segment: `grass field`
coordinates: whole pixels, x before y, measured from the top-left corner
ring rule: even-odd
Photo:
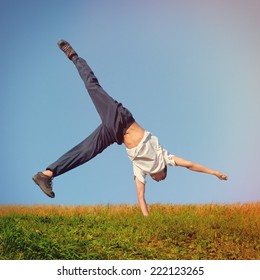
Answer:
[[[206,259],[222,260],[237,259],[260,259],[260,203],[253,204],[215,205],[188,205],[184,206],[164,205],[150,205],[150,217],[143,217],[138,206],[125,205],[115,206],[79,206],[75,207],[55,206],[0,206],[0,259],[7,259],[11,260],[18,259],[77,259],[113,260],[140,259],[164,259],[179,260]]]

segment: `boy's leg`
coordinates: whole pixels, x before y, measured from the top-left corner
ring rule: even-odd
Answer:
[[[111,119],[111,113],[116,111],[117,106],[121,104],[117,102],[103,90],[93,72],[87,63],[84,59],[80,58],[76,52],[68,42],[64,40],[60,40],[58,43],[59,48],[60,48],[71,61],[73,61],[82,79],[97,110],[104,125]]]
[[[100,85],[97,79],[92,70],[84,59],[80,57],[74,57],[72,60],[74,63],[82,79],[91,98],[96,108],[96,109],[100,116],[103,123],[106,123],[115,116],[112,115],[116,112],[117,106],[121,105],[105,92],[105,91]]]
[[[119,103],[106,93],[99,83],[96,77],[91,69],[85,60],[77,56],[78,55],[68,42],[61,40],[58,43],[60,48],[65,54],[69,59],[73,61],[82,79],[97,110],[101,118],[103,125],[106,126],[109,131],[110,135],[114,137],[114,142],[117,142],[118,144],[122,144],[124,135],[129,126],[135,121],[131,113]]]
[[[48,166],[46,170],[52,171],[54,177],[58,176],[89,161],[90,160],[100,153],[106,148],[113,143],[111,140],[106,128],[102,123],[94,132],[79,144],[70,150],[62,156],[56,161]]]
[[[128,127],[135,121],[133,117],[129,110],[123,107],[123,105],[115,100],[109,95],[106,92],[100,85],[97,79],[92,70],[89,66],[85,60],[75,55],[72,59],[82,79],[85,84],[87,90],[101,118],[102,122],[107,128],[114,137],[114,142],[118,142],[117,143],[122,145],[123,137]]]
[[[109,134],[106,127],[102,123],[94,132],[83,141],[62,156],[56,161],[47,167],[45,172],[40,172],[32,177],[33,180],[48,197],[54,198],[55,194],[52,190],[52,178],[60,175],[68,171],[81,165],[90,160],[100,153],[106,148],[114,142],[110,138]],[[46,175],[46,172],[49,172],[53,175]]]

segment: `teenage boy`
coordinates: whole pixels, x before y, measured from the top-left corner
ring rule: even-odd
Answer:
[[[97,129],[84,140],[66,153],[53,163],[47,167],[45,171],[37,173],[33,178],[34,182],[38,185],[45,194],[54,199],[55,194],[52,189],[52,179],[89,161],[113,143],[121,144],[124,143],[128,156],[132,162],[139,204],[144,217],[148,215],[148,208],[145,199],[145,192],[146,176],[149,175],[153,179],[158,182],[165,179],[167,175],[167,165],[185,167],[190,170],[214,175],[221,180],[227,180],[227,176],[219,172],[196,163],[192,162],[186,160],[168,153],[159,143],[158,138],[147,131],[138,124],[130,112],[120,103],[116,101],[104,91],[87,62],[78,55],[68,42],[60,40],[57,45],[75,65],[100,116],[102,122]]]

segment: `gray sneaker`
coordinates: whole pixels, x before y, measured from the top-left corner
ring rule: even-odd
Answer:
[[[78,56],[74,49],[72,47],[68,42],[64,40],[59,40],[61,41],[57,41],[59,42],[57,43],[59,47],[65,54],[71,61],[73,56]]]
[[[33,181],[37,184],[46,195],[52,198],[56,197],[55,196],[55,194],[52,190],[52,177],[50,177],[46,175],[41,172],[38,173],[32,177]]]

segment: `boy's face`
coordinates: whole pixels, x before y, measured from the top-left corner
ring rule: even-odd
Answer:
[[[154,174],[152,174],[150,175],[152,179],[158,182],[165,179],[166,177],[166,173],[164,169],[159,172]]]

